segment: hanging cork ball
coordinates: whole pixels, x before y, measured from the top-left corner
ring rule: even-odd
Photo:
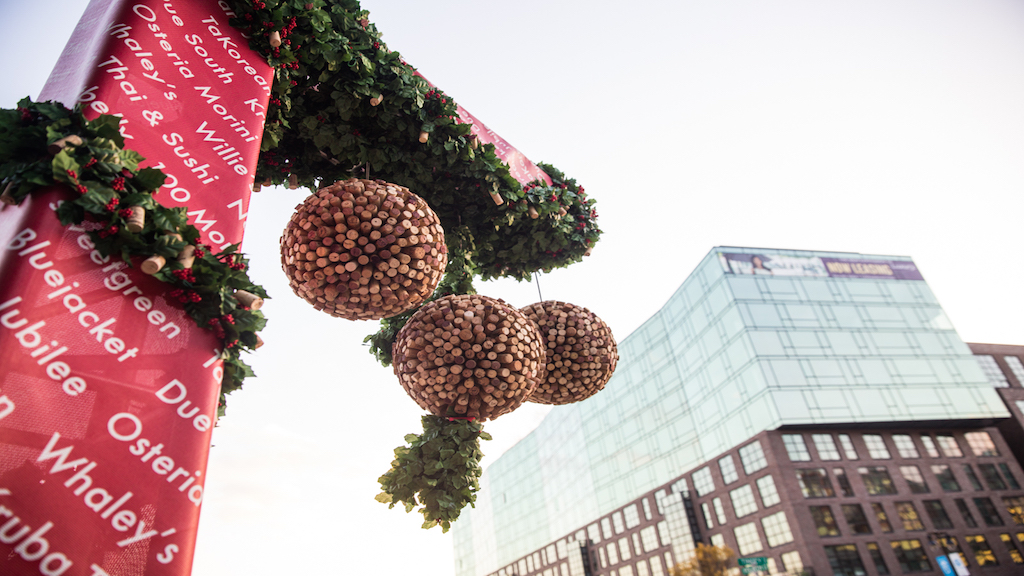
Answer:
[[[478,295],[451,295],[428,303],[415,313],[398,334],[392,350],[395,372],[406,391],[421,407],[438,416],[451,416],[489,420],[514,410],[534,391],[543,357],[542,344],[535,325],[519,311],[500,300]]]
[[[424,201],[406,188],[379,180],[373,181],[352,178],[318,190],[297,207],[281,238],[282,265],[294,292],[318,309],[335,316],[353,320],[374,320],[396,315],[416,307],[433,292],[443,275],[447,262],[447,249],[439,219]]]
[[[558,405],[581,401],[599,392],[611,377],[618,360],[617,345],[610,329],[601,319],[584,307],[557,301],[545,301],[522,308],[522,312],[536,324],[547,352],[537,388],[527,400],[538,403]]]

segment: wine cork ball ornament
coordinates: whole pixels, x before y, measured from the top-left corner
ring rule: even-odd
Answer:
[[[443,276],[448,259],[443,230],[437,216],[423,200],[406,188],[379,180],[374,181],[352,178],[320,189],[297,207],[281,238],[282,266],[295,293],[318,309],[335,316],[353,320],[374,320],[393,316],[417,307],[432,293]]]
[[[438,416],[471,418],[484,421],[496,418],[519,407],[534,390],[543,357],[542,344],[535,325],[518,310],[500,300],[478,295],[451,295],[428,303],[415,313],[398,333],[392,350],[395,374],[406,391],[421,407]]]
[[[581,401],[599,392],[609,380],[616,367],[618,359],[617,345],[610,329],[601,319],[584,307],[557,301],[545,301],[524,307],[520,310],[536,324],[546,350],[545,359],[536,389],[528,399],[532,402],[558,405]]]

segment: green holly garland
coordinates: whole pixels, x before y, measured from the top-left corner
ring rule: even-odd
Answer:
[[[218,254],[199,242],[199,229],[187,223],[187,208],[165,208],[152,198],[167,178],[159,169],[138,167],[144,158],[134,151],[126,149],[118,129],[120,118],[108,114],[89,121],[77,110],[72,111],[57,102],[34,103],[26,97],[15,110],[0,109],[0,182],[5,202],[17,204],[33,192],[60,182],[69,186],[75,196],[62,202],[56,212],[62,224],[87,225],[92,242],[102,255],[119,257],[130,265],[153,255],[165,257],[167,264],[152,276],[174,287],[165,294],[169,302],[180,304],[201,328],[213,331],[223,343],[224,372],[217,413],[224,416],[227,394],[241,387],[244,379],[255,374],[239,356],[242,349],[252,350],[258,345],[257,333],[267,324],[262,312],[246,308],[233,296],[238,289],[266,298],[266,292],[247,277],[248,262],[234,244]],[[146,213],[144,226],[138,233],[127,230],[133,207],[142,207]],[[189,269],[174,259],[187,246],[193,246],[195,259]]]
[[[432,415],[421,417],[424,431],[421,435],[411,434],[404,436],[409,445],[396,448],[392,468],[378,479],[383,491],[376,498],[379,502],[388,503],[390,508],[401,502],[407,513],[418,507],[424,519],[423,528],[428,529],[439,524],[446,533],[466,504],[474,505],[482,471],[479,462],[482,455],[478,440],[491,440],[490,435],[482,431],[482,424],[465,420],[453,420]]]

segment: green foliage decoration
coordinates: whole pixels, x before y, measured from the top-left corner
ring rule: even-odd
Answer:
[[[424,431],[421,435],[411,434],[404,436],[409,445],[396,448],[392,469],[378,479],[383,491],[375,499],[392,507],[401,502],[409,513],[418,507],[424,518],[423,528],[427,529],[439,524],[446,533],[466,504],[474,505],[479,487],[478,482],[482,472],[479,462],[482,456],[479,440],[491,440],[490,435],[482,431],[482,425],[472,421],[427,415],[422,417]]]
[[[126,148],[118,129],[120,118],[109,114],[87,121],[79,110],[70,110],[55,102],[36,103],[27,98],[20,101],[17,109],[0,109],[0,182],[7,200],[17,204],[34,191],[60,183],[70,187],[73,197],[61,202],[56,213],[62,224],[85,226],[93,244],[102,255],[118,257],[129,264],[157,254],[166,258],[168,263],[153,277],[169,285],[167,301],[182,306],[199,327],[213,331],[223,344],[224,371],[217,414],[224,416],[227,394],[241,387],[244,379],[255,374],[240,356],[240,351],[255,349],[258,333],[267,324],[262,312],[243,307],[232,295],[239,289],[267,298],[265,290],[251,281],[246,271],[249,262],[233,245],[218,253],[199,242],[199,229],[187,223],[187,208],[166,208],[153,198],[167,177],[158,169],[138,167],[144,157]],[[134,234],[126,228],[131,206],[141,206],[147,211],[143,231]],[[190,270],[174,259],[188,244],[195,247],[195,259]],[[68,137],[81,139],[79,144],[67,144],[51,157],[47,148]]]

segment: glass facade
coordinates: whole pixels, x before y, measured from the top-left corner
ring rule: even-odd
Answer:
[[[490,465],[483,477],[475,509],[466,509],[454,527],[456,576],[482,576],[493,573],[530,553],[595,522],[643,494],[701,466],[720,464],[710,459],[749,442],[752,436],[784,425],[1003,418],[1009,414],[969,348],[961,341],[924,280],[842,276],[785,265],[814,258],[855,263],[862,260],[910,263],[905,257],[719,247],[710,252],[659,312],[619,343],[620,363],[606,390],[583,402],[554,408],[535,431]],[[744,274],[734,263],[743,255],[785,264],[758,274]],[[833,454],[834,444],[824,440],[813,448]],[[839,444],[846,454],[856,449],[841,435]],[[725,466],[749,465],[747,454]]]

